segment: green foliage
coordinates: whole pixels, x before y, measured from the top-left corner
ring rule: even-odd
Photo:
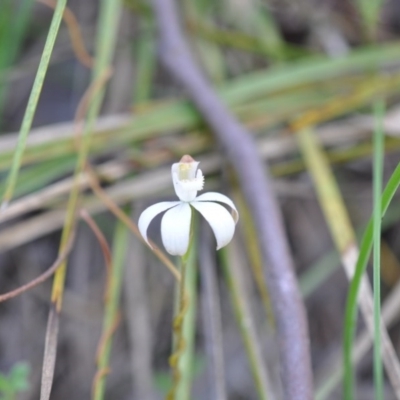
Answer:
[[[17,394],[28,390],[29,386],[29,382],[28,378],[29,376],[30,368],[28,364],[24,362],[19,362],[14,365],[11,370],[7,375],[0,373],[0,400],[12,400],[16,399]]]
[[[5,71],[13,65],[17,56],[23,41],[24,36],[30,21],[31,10],[34,0],[25,0],[18,2],[11,0],[4,0],[0,2],[0,123],[7,89],[6,84],[3,82]]]

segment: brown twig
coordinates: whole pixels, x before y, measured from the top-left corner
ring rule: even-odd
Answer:
[[[122,222],[145,244],[144,240],[141,235],[137,226],[121,209],[107,194],[101,187],[95,174],[95,173],[89,163],[87,163],[85,169],[89,179],[89,183],[93,191],[96,195],[117,218]],[[162,250],[157,247],[150,239],[149,241],[152,250],[162,263],[167,267],[177,280],[179,282],[181,278],[180,273],[175,266],[165,254]]]
[[[42,274],[36,278],[29,282],[16,289],[1,295],[0,296],[0,303],[4,301],[8,300],[17,296],[38,285],[46,280],[54,274],[68,255],[72,248],[75,236],[75,232],[73,231],[66,246],[64,250],[58,257],[54,262],[51,267]]]
[[[94,393],[94,392],[99,380],[110,373],[110,371],[111,371],[109,367],[98,370],[96,373],[92,384],[92,393]],[[93,395],[92,396],[93,398]]]
[[[107,242],[103,234],[96,223],[86,209],[81,209],[79,214],[82,219],[86,222],[96,237],[100,245],[104,258],[108,274],[110,273],[111,269],[111,251]]]
[[[106,281],[104,295],[104,299],[105,303],[109,298],[110,286],[110,280],[112,269],[112,257],[110,248],[108,243],[104,235],[94,220],[91,216],[86,209],[80,209],[80,216],[88,225],[92,231],[99,243],[102,252],[106,267]]]
[[[87,51],[83,40],[82,35],[79,24],[75,16],[71,10],[67,7],[66,7],[63,14],[63,20],[67,26],[71,41],[72,48],[77,58],[82,64],[88,68],[92,68],[93,64],[93,58]],[[55,10],[56,4],[56,0],[37,0],[37,2],[41,3]]]
[[[255,223],[259,237],[260,247],[264,261],[264,269],[273,305],[279,339],[284,398],[288,400],[309,400],[313,397],[312,390],[312,377],[309,347],[309,338],[305,312],[294,272],[294,268],[284,230],[281,214],[271,186],[268,169],[263,163],[253,138],[249,133],[234,117],[221,101],[193,59],[179,23],[177,6],[173,0],[154,0],[153,4],[159,30],[161,58],[171,74],[182,84],[224,148],[229,159],[235,168]]]
[[[109,329],[110,330],[105,331],[100,339],[96,353],[96,363],[98,363],[101,356],[104,351],[106,344],[113,335],[116,330],[118,327],[122,319],[121,313],[118,313]]]

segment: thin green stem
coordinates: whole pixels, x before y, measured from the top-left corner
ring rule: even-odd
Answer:
[[[383,166],[384,142],[383,126],[382,128],[384,113],[384,102],[378,99],[374,104],[375,127],[373,136],[374,146],[373,184],[374,207],[373,216],[374,225],[373,238],[373,277],[374,299],[374,372],[375,394],[375,400],[383,400],[383,373],[381,347],[381,331],[380,327],[381,321],[380,269],[381,223],[381,211],[382,182]]]
[[[180,274],[181,272],[181,279],[178,290],[177,301],[176,314],[173,321],[173,337],[174,349],[173,353],[170,357],[169,361],[172,369],[173,381],[172,387],[167,396],[167,400],[174,400],[178,399],[177,394],[183,378],[181,369],[180,360],[186,349],[186,344],[183,335],[183,322],[186,315],[190,299],[188,295],[185,291],[186,271],[186,263],[182,257]]]
[[[181,259],[181,279],[179,285],[177,296],[176,314],[173,323],[174,336],[173,345],[174,350],[170,358],[170,364],[172,368],[173,376],[173,384],[171,389],[167,396],[167,400],[186,400],[190,398],[191,386],[193,375],[194,343],[195,333],[196,307],[196,282],[197,278],[196,263],[197,246],[196,243],[196,218],[193,216],[191,232],[191,237],[188,251]]]

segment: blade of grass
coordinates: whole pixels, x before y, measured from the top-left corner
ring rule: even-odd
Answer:
[[[325,375],[326,378],[319,384],[316,393],[316,400],[326,400],[338,384],[342,380],[344,372],[342,358],[343,358],[341,353],[340,356],[334,361],[333,366]],[[383,305],[382,312],[384,323],[389,327],[398,321],[399,313],[400,284],[398,283],[388,296]],[[371,346],[372,342],[370,333],[367,330],[359,335],[354,344],[354,348],[352,354],[352,362],[355,364],[359,363],[362,357],[366,355]],[[340,353],[344,352],[341,348]]]
[[[201,122],[199,116],[187,102],[174,102],[161,105],[157,103],[150,107],[146,107],[146,112],[141,112],[132,119],[126,118],[113,118],[123,122],[116,126],[108,122],[108,127],[93,135],[95,139],[92,148],[97,151],[108,151],[115,146],[120,146],[130,141],[135,141],[160,135],[176,129],[189,129],[193,127],[198,127]],[[288,95],[282,94],[272,100],[266,100],[263,108],[258,103],[259,111],[255,114],[251,115],[250,119],[256,121],[259,127],[266,128],[283,121],[295,114],[304,111],[304,95],[307,99],[308,106],[314,107],[322,102],[326,107],[315,109],[305,118],[301,118],[302,126],[321,121],[321,117],[315,117],[323,115],[323,120],[348,113],[350,105],[352,110],[369,102],[376,94],[375,90],[371,90],[371,84],[369,76],[363,84],[359,84],[355,87],[351,86],[354,93],[346,94],[335,101],[325,95],[325,100],[314,94],[311,101],[309,92],[301,94],[296,93],[293,100],[293,94]],[[42,159],[50,156],[55,157],[61,154],[65,155],[66,147],[74,152],[73,134],[57,136],[56,142],[53,135],[43,143],[36,142],[33,149],[29,144],[24,159],[24,163]],[[387,76],[378,81],[376,91],[381,92],[398,92],[399,79],[398,75]],[[6,167],[11,160],[13,147],[10,140],[9,142],[0,148],[0,164],[2,168]],[[278,110],[287,109],[288,100],[294,107],[284,113]],[[273,117],[265,116],[267,107]],[[232,107],[243,107],[242,103]],[[248,120],[249,125],[255,124]],[[346,100],[346,107],[342,107]],[[110,129],[110,125],[117,129]],[[279,106],[280,101],[284,106]],[[330,101],[326,105],[326,99]]]
[[[373,196],[374,200],[373,215],[374,226],[373,231],[373,278],[374,300],[374,369],[375,400],[383,400],[384,396],[383,391],[383,374],[381,344],[381,333],[380,329],[381,321],[381,292],[380,288],[381,284],[380,279],[381,269],[380,265],[381,253],[381,204],[382,186],[383,170],[384,142],[383,123],[385,108],[383,100],[377,100],[374,104],[375,127],[373,136],[374,148],[373,171]]]
[[[118,1],[103,1],[101,11],[99,25],[99,36],[96,55],[97,55],[93,76],[93,82],[96,82],[107,69],[111,61],[119,16],[120,9]],[[84,130],[82,143],[79,151],[74,178],[76,184],[80,174],[83,170],[88,153],[90,142],[90,132],[92,131],[94,123],[100,110],[101,103],[105,90],[101,90],[95,94],[95,98],[89,107],[87,121]],[[70,195],[67,212],[66,223],[64,227],[60,249],[62,249],[69,235],[70,227],[73,223],[78,197],[78,185],[74,184]],[[66,264],[56,275],[53,287],[52,297],[52,301],[57,304],[57,309],[60,310],[66,269]]]
[[[272,68],[266,72],[261,72],[250,74],[244,77],[230,82],[221,89],[220,94],[227,102],[232,107],[238,104],[244,103],[250,99],[268,95],[274,92],[291,88],[298,85],[322,81],[355,71],[368,70],[370,64],[378,59],[381,65],[387,65],[396,61],[400,56],[400,46],[396,45],[387,45],[389,46],[372,47],[355,52],[346,57],[334,60],[309,61],[295,64],[294,66],[286,67]],[[148,117],[148,122],[157,123],[169,123],[174,106],[172,109],[166,109],[164,115],[156,116],[152,115]],[[191,110],[191,115],[197,116],[195,120],[197,124],[199,120],[198,115]],[[133,127],[130,127],[126,130],[132,135]],[[187,109],[193,110],[193,108],[184,103]],[[135,131],[135,135],[139,134]]]
[[[31,10],[35,0],[29,0],[23,1],[18,4],[16,2],[7,0],[0,3],[0,76],[9,68],[11,67],[15,60],[22,43],[26,29],[30,21]],[[3,108],[7,93],[7,82],[2,83],[0,79],[0,128],[2,123],[1,120]],[[9,18],[11,14],[13,17]]]
[[[254,318],[251,312],[248,296],[244,288],[242,272],[243,265],[240,264],[241,256],[237,253],[238,245],[234,239],[230,245],[220,250],[218,253],[227,285],[229,289],[237,323],[241,333],[255,386],[259,398],[263,400],[274,399],[275,397],[271,387],[270,380],[262,355],[261,345],[254,326]]]
[[[20,171],[14,193],[15,197],[21,196],[44,187],[59,177],[72,171],[76,162],[76,157],[70,156],[65,157],[60,157],[55,160],[46,160],[31,167],[28,167]],[[4,191],[5,186],[4,182],[0,182],[0,192]],[[0,216],[0,220],[5,214],[9,208],[6,208]]]
[[[51,207],[60,203],[64,203],[64,196],[70,193],[71,189],[75,183],[73,177],[70,177],[60,180],[50,185],[46,186],[42,189],[21,198],[13,202],[0,216],[0,222],[4,222],[35,210]],[[130,166],[125,163],[114,162],[112,161],[97,166],[96,173],[103,178],[105,182],[110,183],[122,178],[130,172]],[[78,182],[80,191],[84,191],[89,185],[89,177],[85,174],[81,174]],[[43,176],[43,180],[58,177],[59,173],[58,169],[60,165],[58,165],[51,171],[57,172],[57,176],[52,177],[50,173]],[[41,177],[39,174],[38,181],[36,184],[40,183]],[[28,181],[26,186],[32,186]],[[27,188],[24,186],[21,190]],[[30,180],[37,179],[35,177]],[[60,164],[62,168],[62,161]]]
[[[381,11],[384,1],[382,0],[357,0],[356,2],[358,10],[362,19],[362,23],[364,30],[365,37],[368,41],[375,42],[377,38],[378,26]]]
[[[350,286],[346,304],[344,338],[344,364],[345,378],[344,389],[348,399],[353,394],[354,390],[353,376],[351,366],[351,358],[357,315],[354,305],[362,282],[361,278],[366,268],[369,258],[372,246],[374,235],[376,235],[374,226],[376,217],[373,217],[369,222],[362,241],[360,255],[358,259],[354,276]],[[392,198],[400,183],[400,165],[398,165],[388,182],[381,198],[381,218],[383,217],[390,203]],[[378,114],[383,112],[377,105],[376,114],[376,119],[382,117]],[[400,393],[400,380],[394,388],[396,393]],[[385,343],[382,343],[383,347],[383,356],[387,351]],[[379,126],[377,121],[376,129]],[[392,368],[397,368],[395,364]]]
[[[110,370],[109,363],[110,359],[113,334],[118,326],[119,316],[119,308],[124,270],[125,258],[127,253],[129,240],[129,231],[123,223],[117,222],[114,235],[112,257],[112,266],[110,276],[106,286],[106,299],[102,333],[99,345],[97,359],[97,372],[93,384],[93,400],[102,400],[105,394],[106,374]]]
[[[197,55],[206,73],[214,83],[221,83],[225,77],[225,69],[226,69],[223,57],[219,48],[215,43],[205,41],[205,40],[197,35],[190,35],[189,39],[192,44],[192,48]],[[205,7],[198,0],[183,3],[184,15],[185,19],[190,21],[195,24],[197,24],[199,20],[206,24],[209,21],[210,17],[207,7]]]
[[[267,8],[262,6],[258,1],[246,1],[246,5],[244,5],[239,2],[227,2],[224,8],[222,17],[226,19],[228,15],[229,22],[235,26],[241,31],[258,38],[261,43],[262,47],[273,61],[282,61],[285,57],[285,43],[281,35],[281,33],[272,17],[269,13]]]
[[[349,291],[346,304],[345,318],[344,343],[344,373],[351,381],[351,357],[357,318],[357,307],[356,305],[363,276],[367,266],[373,243],[373,219],[371,218],[365,231],[361,244],[360,251],[360,255],[357,261],[354,277],[350,285]],[[383,192],[382,197],[381,217],[384,216],[400,184],[400,163],[391,176]],[[395,389],[400,391],[400,384]],[[351,392],[351,386],[347,391]],[[383,350],[385,353],[385,346]]]
[[[26,141],[30,130],[45,77],[56,38],[63,14],[66,4],[66,0],[58,0],[56,9],[55,9],[41,58],[26,109],[22,122],[16,149],[15,148],[13,159],[7,180],[5,192],[3,196],[2,204],[0,210],[5,209],[13,196],[14,190],[17,180],[18,174],[26,144]]]
[[[257,241],[257,235],[248,207],[242,194],[240,191],[234,191],[234,198],[241,216],[243,234],[247,251],[249,257],[251,270],[265,310],[267,321],[273,326],[275,325],[272,307],[262,268],[262,262],[261,255]]]
[[[308,169],[313,179],[320,203],[337,249],[340,254],[342,263],[349,281],[354,275],[354,269],[359,253],[354,232],[352,227],[338,187],[323,150],[317,140],[313,132],[309,129],[303,129],[297,134],[299,145]],[[397,392],[398,384],[400,381],[400,366],[393,347],[385,327],[381,324],[381,330],[383,346],[385,350],[383,357],[384,365],[390,381],[396,393],[397,398],[400,398],[400,392]],[[364,275],[362,285],[362,290],[359,297],[359,305],[369,331],[373,336],[374,323],[373,325],[373,306],[372,291],[368,280]],[[351,356],[351,350],[348,354],[348,358],[350,362],[348,372],[352,371]]]
[[[59,326],[59,315],[56,309],[54,304],[52,304],[50,310],[46,329],[45,348],[44,358],[43,362],[42,371],[41,383],[40,396],[40,400],[46,400],[50,398],[51,391],[54,374],[54,370],[56,359],[57,342]]]
[[[115,44],[116,35],[120,11],[120,1],[103,0],[101,4],[100,14],[98,26],[98,36],[96,52],[96,59],[93,74],[92,86],[87,90],[90,92],[92,87],[98,87],[98,83],[109,69]],[[75,169],[74,182],[69,198],[65,220],[65,224],[62,233],[59,252],[63,251],[68,241],[75,222],[76,211],[79,194],[79,177],[84,168],[89,151],[90,141],[90,134],[93,129],[95,121],[99,113],[101,104],[104,94],[104,89],[98,88],[99,89],[94,95],[94,99],[89,105],[86,122],[79,149],[78,158]],[[55,318],[59,319],[59,314],[61,310],[67,264],[65,261],[56,273],[53,283],[51,301],[52,302],[50,317],[55,313]],[[51,342],[46,342],[44,358],[46,364],[46,358],[56,354],[56,341],[52,340]],[[42,380],[41,400],[48,400],[50,393],[46,388],[51,386],[52,382],[48,381],[44,382],[44,387]],[[82,111],[79,106],[77,111],[79,116]],[[55,346],[55,348],[48,347],[47,344]],[[52,377],[52,372],[48,377]],[[49,363],[49,367],[53,366]]]
[[[150,97],[156,64],[156,51],[155,28],[153,23],[146,17],[142,17],[140,20],[141,35],[139,36],[136,51],[136,57],[137,61],[136,68],[136,74],[133,97],[134,101],[134,105],[136,105],[147,102]]]

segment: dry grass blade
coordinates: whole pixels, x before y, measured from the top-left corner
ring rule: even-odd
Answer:
[[[69,193],[74,183],[74,179],[69,177],[47,186],[41,190],[23,197],[13,202],[4,212],[0,214],[0,223],[4,222],[22,215],[42,208],[57,200],[61,197]],[[123,162],[110,161],[96,167],[96,173],[102,177],[105,177],[107,181],[115,181],[125,176],[130,170],[130,166]],[[86,173],[82,173],[79,177],[77,184],[81,191],[89,187],[89,180]]]
[[[54,304],[53,306],[52,304],[49,314],[47,326],[46,331],[45,348],[42,371],[41,388],[40,396],[40,400],[49,400],[53,381],[57,349],[57,342],[59,326],[59,314]]]
[[[234,194],[235,201],[238,207],[239,212],[242,217],[241,219],[243,230],[243,234],[250,262],[251,270],[253,274],[265,311],[268,322],[273,326],[275,325],[272,307],[265,280],[262,269],[262,260],[258,244],[256,239],[257,235],[254,225],[251,219],[250,213],[242,194],[238,190]]]
[[[102,16],[100,19],[99,28],[100,31],[94,71],[92,82],[86,93],[94,97],[92,102],[88,104],[86,95],[81,101],[77,114],[78,118],[81,116],[83,106],[88,107],[87,118],[79,149],[74,176],[74,183],[69,197],[64,225],[62,233],[59,251],[61,253],[64,249],[73,229],[75,222],[75,217],[79,196],[79,177],[84,168],[89,151],[90,145],[90,134],[99,111],[104,93],[103,86],[109,74],[111,60],[114,48],[116,33],[116,27],[118,23],[120,11],[120,7],[119,2],[104,2],[101,12]],[[45,352],[45,357],[55,356],[56,352],[57,340],[56,330],[50,325],[52,314],[56,313],[55,316],[58,326],[58,314],[61,310],[66,274],[67,263],[63,262],[55,275],[53,283],[51,299],[52,305],[49,320],[49,330],[47,333],[52,340],[46,341]],[[50,394],[51,384],[51,380],[42,381],[41,394],[41,400],[47,400]],[[52,373],[48,372],[46,376],[53,378],[54,370]],[[46,363],[49,368],[54,367],[54,363]],[[92,88],[97,89],[94,93]]]

